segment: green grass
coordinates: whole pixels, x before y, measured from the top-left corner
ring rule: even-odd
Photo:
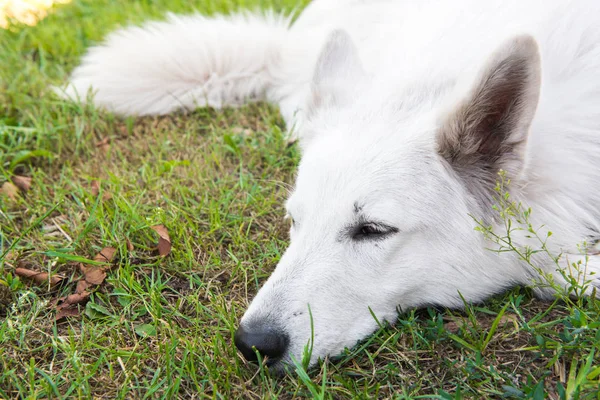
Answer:
[[[265,105],[252,105],[236,110],[198,110],[187,115],[123,120],[104,112],[58,100],[48,89],[50,85],[63,83],[85,49],[118,26],[161,16],[167,11],[188,12],[196,9],[208,14],[261,5],[290,10],[297,5],[295,1],[207,0],[86,0],[63,6],[36,27],[17,27],[0,33],[0,186],[16,174],[33,177],[31,189],[15,200],[0,196],[0,398],[269,398],[273,397],[364,398],[564,398],[600,399],[600,303],[593,300],[539,302],[525,289],[518,289],[462,311],[428,309],[405,312],[394,327],[386,326],[358,346],[319,368],[276,378],[242,360],[231,343],[236,324],[250,300],[277,263],[288,242],[282,204],[299,158],[298,148],[286,144],[278,111]],[[54,300],[73,292],[79,273],[77,257],[92,258],[106,245],[119,248],[114,267],[78,316],[58,323],[54,319]],[[57,288],[37,287],[14,276],[16,266],[62,274],[66,279]],[[158,237],[149,226],[162,223],[169,229],[174,251],[163,259],[154,251]],[[101,194],[92,195],[91,181],[101,181]]]

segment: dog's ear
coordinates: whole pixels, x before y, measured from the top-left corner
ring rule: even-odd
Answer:
[[[335,30],[328,37],[318,59],[312,80],[311,97],[309,100],[309,113],[322,106],[338,104],[347,100],[351,96],[351,92],[362,79],[366,76],[359,57],[357,49],[351,38],[347,32],[343,30]]]
[[[438,151],[449,163],[462,178],[471,180],[468,185],[484,185],[495,182],[499,169],[506,170],[510,177],[520,172],[524,161],[524,152],[529,130],[537,107],[541,82],[540,57],[536,41],[530,36],[518,36],[504,43],[489,59],[466,98],[455,107],[442,119],[437,136]]]

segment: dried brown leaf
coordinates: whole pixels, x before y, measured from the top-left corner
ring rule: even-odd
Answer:
[[[63,297],[57,299],[54,304],[56,306],[57,312],[64,308],[74,305],[85,303],[89,298],[92,292],[84,291],[83,292],[71,294],[67,296]]]
[[[93,196],[96,197],[99,195],[101,186],[100,182],[96,180],[92,180],[90,184],[90,191]],[[105,201],[109,200],[112,198],[112,194],[106,191],[104,191],[102,195],[102,200]]]
[[[110,142],[110,138],[108,137],[106,137],[104,138],[95,144],[96,147],[102,147],[108,145]]]
[[[76,288],[76,293],[79,294],[86,292],[89,288],[91,286],[86,280],[82,279],[78,281]]]
[[[67,317],[75,317],[80,315],[80,311],[76,305],[69,305],[69,306],[58,309],[55,318],[56,322],[57,321],[61,320]]]
[[[106,154],[107,154],[110,148],[110,138],[106,137],[100,141],[96,143],[96,147]]]
[[[111,266],[101,267],[94,265],[88,265],[81,263],[79,265],[79,269],[84,276],[86,281],[87,281],[93,285],[99,285],[103,282],[106,277],[106,269]],[[94,257],[94,261],[102,263],[110,263],[114,257],[117,251],[114,247],[105,247]]]
[[[7,181],[2,185],[1,192],[5,195],[10,199],[12,200],[16,200],[18,198],[19,194],[19,190],[17,186],[12,183]]]
[[[158,244],[158,249],[159,255],[164,257],[169,255],[171,251],[171,242],[167,241],[162,238],[160,238]]]
[[[104,268],[98,267],[91,267],[86,269],[86,271],[84,275],[86,280],[89,284],[98,285],[102,284],[107,276],[105,271]]]
[[[106,247],[103,249],[94,257],[94,261],[110,263],[114,257],[116,253],[117,249],[112,247]]]
[[[83,279],[77,282],[76,293],[58,299],[55,303],[57,313],[55,317],[57,321],[69,316],[77,316],[80,314],[78,305],[86,303],[89,299],[91,294],[87,289],[91,286],[90,283]]]
[[[95,180],[92,180],[90,186],[91,190],[91,194],[94,196],[98,196],[100,189],[100,185],[99,181]]]
[[[167,228],[163,225],[157,225],[150,227],[159,234],[158,250],[160,255],[164,257],[170,254],[172,245],[171,244],[171,240]]]
[[[63,303],[59,306],[59,308],[63,308],[63,306],[70,305],[78,304],[86,302],[89,298],[91,294],[90,292],[84,291],[85,292],[72,294],[67,296]]]
[[[16,175],[12,177],[12,181],[19,189],[23,191],[27,191],[31,188],[32,178],[23,176]]]
[[[151,227],[151,229],[152,229],[158,233],[160,237],[170,242],[170,236],[169,236],[167,228],[163,225],[156,225]]]
[[[56,275],[49,276],[48,272],[40,272],[31,270],[24,268],[15,268],[15,274],[21,277],[26,278],[33,280],[36,284],[41,285],[47,283],[50,278],[50,285],[54,286],[61,282],[64,278],[62,276]]]
[[[130,238],[126,238],[126,245],[129,252],[130,250],[130,252],[134,250],[134,247],[132,243],[129,239]]]
[[[81,262],[79,266],[81,271],[84,276],[85,281],[90,284],[95,285],[99,285],[103,283],[106,277],[106,270],[110,268],[110,266],[103,267],[99,266],[91,265],[86,265]],[[110,263],[114,257],[116,253],[117,249],[112,247],[106,247],[99,252],[94,258],[94,261],[102,263]]]
[[[90,267],[85,265],[86,264],[80,263],[79,265],[80,271],[81,273],[85,275],[85,274]]]

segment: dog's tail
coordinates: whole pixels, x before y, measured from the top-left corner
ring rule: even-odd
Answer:
[[[167,21],[148,23],[140,27],[130,27],[117,31],[110,35],[104,43],[90,49],[83,59],[81,65],[74,70],[67,87],[61,91],[65,96],[74,99],[86,100],[92,91],[94,104],[122,115],[153,115],[164,114],[180,109],[192,109],[199,106],[223,107],[239,105],[248,101],[264,99],[267,92],[275,83],[281,50],[291,18],[273,13],[253,14],[247,13],[228,16],[205,17],[200,15],[188,16],[169,15]]]

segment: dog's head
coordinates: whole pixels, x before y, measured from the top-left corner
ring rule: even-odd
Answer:
[[[313,89],[302,134],[303,157],[300,164],[295,188],[286,205],[291,224],[291,243],[272,275],[259,292],[243,317],[235,338],[237,346],[248,359],[253,359],[255,349],[268,359],[276,370],[294,359],[301,360],[306,345],[312,349],[311,364],[328,355],[335,355],[372,333],[382,321],[395,321],[398,308],[409,308],[427,304],[461,306],[463,299],[479,300],[511,283],[510,273],[485,268],[483,239],[474,229],[473,216],[484,216],[492,195],[497,173],[501,168],[515,175],[521,170],[527,134],[538,102],[540,79],[540,63],[536,42],[531,37],[518,37],[507,42],[494,52],[475,79],[465,86],[458,81],[435,80],[420,82],[393,89],[363,71],[356,49],[347,34],[336,31],[330,38],[318,62],[313,81]]]

